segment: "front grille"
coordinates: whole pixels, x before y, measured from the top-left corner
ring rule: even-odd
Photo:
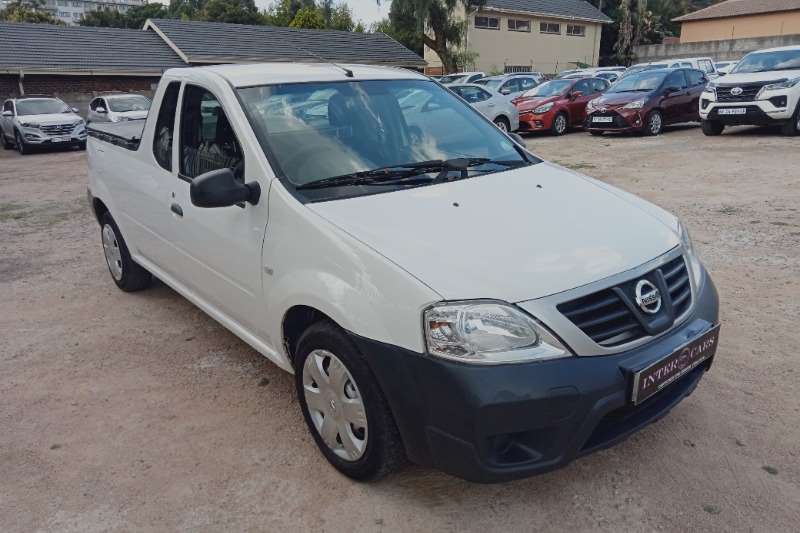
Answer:
[[[718,86],[716,89],[717,101],[722,102],[748,102],[755,101],[758,93],[765,84],[763,83],[759,83],[755,84],[746,84],[731,86]],[[738,95],[734,95],[730,92],[737,87],[742,89],[742,93]]]
[[[66,135],[71,133],[75,126],[75,124],[58,124],[54,125],[44,125],[40,127],[41,131],[50,136],[55,135]]]
[[[679,256],[662,266],[643,275],[620,284],[559,305],[556,308],[595,342],[601,346],[612,347],[635,341],[664,331],[673,325],[676,319],[688,311],[691,306],[691,286],[689,280],[689,273],[683,257]],[[662,296],[661,310],[654,315],[645,315],[635,303],[635,287],[640,279],[646,279],[659,289]]]

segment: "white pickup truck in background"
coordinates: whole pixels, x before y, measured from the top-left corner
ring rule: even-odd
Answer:
[[[554,469],[582,455],[612,445],[660,417],[693,391],[710,365],[718,343],[718,301],[714,284],[695,255],[688,233],[676,217],[651,204],[601,182],[541,160],[450,91],[426,77],[408,70],[351,65],[274,63],[172,69],[163,75],[146,120],[89,125],[89,194],[112,279],[123,291],[143,290],[155,275],[280,367],[294,374],[300,408],[319,449],[333,466],[354,479],[374,479],[408,459],[478,482],[505,481]]]

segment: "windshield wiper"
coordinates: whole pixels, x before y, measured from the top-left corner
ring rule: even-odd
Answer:
[[[524,166],[530,163],[524,160],[501,160],[486,158],[456,158],[447,160],[433,160],[390,166],[327,178],[297,186],[298,190],[357,185],[405,185],[441,181],[451,171],[461,171],[461,177],[467,177],[467,170],[473,167],[491,164],[508,167]],[[433,178],[419,179],[418,176],[438,171],[439,175]]]

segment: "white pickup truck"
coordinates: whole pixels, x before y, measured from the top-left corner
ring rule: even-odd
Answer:
[[[374,479],[408,460],[485,483],[517,478],[557,468],[586,453],[612,445],[665,414],[693,390],[711,364],[718,343],[718,300],[714,285],[694,253],[687,231],[671,213],[608,185],[541,160],[451,92],[426,77],[407,70],[350,65],[281,63],[169,70],[162,78],[147,120],[89,126],[89,194],[112,279],[124,291],[140,290],[157,276],[280,367],[294,374],[300,408],[319,449],[335,468],[356,479]]]

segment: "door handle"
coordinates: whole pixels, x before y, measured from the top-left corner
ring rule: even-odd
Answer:
[[[180,205],[176,203],[172,203],[170,207],[170,210],[175,214],[181,217],[183,216],[183,211]]]

